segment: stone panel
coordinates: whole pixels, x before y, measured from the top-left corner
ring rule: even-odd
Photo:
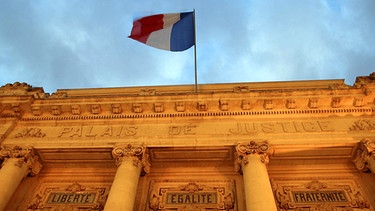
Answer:
[[[146,210],[154,211],[159,210],[172,211],[193,211],[197,210],[201,211],[208,210],[228,210],[235,211],[239,210],[237,204],[237,199],[235,185],[235,180],[203,180],[152,180],[149,187],[147,207]]]
[[[373,210],[367,197],[363,191],[358,180],[355,178],[319,178],[284,179],[272,179],[271,183],[273,187],[275,199],[279,210],[283,211],[290,210],[338,210],[342,211],[358,209],[363,210]]]
[[[111,185],[110,183],[96,182],[90,181],[71,182],[60,180],[54,181],[48,180],[44,180],[38,187],[36,192],[28,202],[26,205],[27,210],[67,210],[71,211],[96,210],[102,210],[105,204],[109,190]]]

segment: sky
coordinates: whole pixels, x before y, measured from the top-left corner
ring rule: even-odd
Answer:
[[[187,84],[194,84],[194,47],[182,52],[170,52],[150,47],[129,38],[133,20],[153,14],[186,12],[196,10],[196,48],[198,84],[306,80],[345,79],[346,84],[350,85],[354,83],[356,76],[366,76],[375,71],[375,0],[369,0],[188,0],[55,0],[51,1],[39,0],[0,0],[0,86],[16,82],[25,82],[35,87],[43,87],[45,92],[52,93],[59,89],[168,85]]]

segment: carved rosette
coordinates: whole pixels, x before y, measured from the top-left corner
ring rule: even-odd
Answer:
[[[359,143],[354,160],[353,160],[358,170],[367,171],[370,169],[370,164],[369,162],[372,158],[374,161],[375,157],[375,142],[374,140],[364,139]],[[374,173],[375,173],[375,172],[371,172]]]
[[[248,159],[247,155],[254,154],[259,155],[261,162],[267,165],[269,162],[269,145],[267,141],[256,143],[255,141],[251,141],[247,143],[238,143],[236,146],[236,151],[235,155],[236,157],[235,164],[234,162],[236,172],[241,173],[242,173],[242,164],[245,165],[248,163]]]
[[[30,146],[15,146],[9,147],[1,146],[0,149],[0,159],[3,159],[4,161],[2,165],[5,165],[8,158],[20,158],[16,165],[20,167],[25,164],[27,165],[28,169],[27,174],[33,176],[39,173],[42,167],[42,165],[39,161],[39,156],[35,155],[34,149]]]
[[[149,173],[151,165],[149,161],[149,156],[146,152],[146,147],[143,145],[134,145],[128,144],[126,145],[120,145],[115,147],[112,151],[112,155],[116,160],[116,166],[120,166],[123,160],[126,159],[130,159],[133,161],[133,165],[137,167],[142,164],[142,173]]]

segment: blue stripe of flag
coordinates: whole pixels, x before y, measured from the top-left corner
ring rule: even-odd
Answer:
[[[172,51],[182,51],[187,49],[194,45],[195,40],[194,39],[195,34],[194,31],[195,30],[193,12],[188,12],[184,13],[181,13],[180,16],[181,20],[176,23],[173,26],[171,34],[170,49]]]

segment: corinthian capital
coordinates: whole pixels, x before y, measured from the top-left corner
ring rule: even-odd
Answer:
[[[254,141],[249,141],[251,142],[242,143],[238,143],[236,146],[235,159],[236,159],[234,164],[236,172],[242,173],[242,164],[245,165],[249,162],[247,156],[253,154],[258,155],[260,158],[261,162],[267,165],[269,162],[269,145],[267,141],[265,141],[257,143]]]
[[[20,167],[25,164],[28,168],[27,174],[33,176],[39,173],[42,167],[42,165],[39,161],[39,157],[35,154],[33,147],[29,146],[0,146],[0,159],[4,160],[3,165],[5,164],[7,159],[12,158],[19,158],[19,160],[16,165]]]
[[[372,165],[369,163],[373,163],[373,165],[375,165],[375,142],[374,140],[364,139],[359,143],[354,160],[353,160],[358,170],[366,171],[370,169],[375,169],[375,166],[370,166]],[[374,173],[375,173],[375,172],[371,172]]]
[[[142,169],[143,169],[142,173],[149,173],[151,164],[150,164],[149,160],[149,156],[146,152],[146,146],[142,145],[134,145],[128,144],[126,145],[121,145],[115,146],[113,150],[112,151],[112,155],[116,160],[116,166],[120,166],[124,159],[130,159],[133,161],[133,165],[137,167],[142,164]]]

